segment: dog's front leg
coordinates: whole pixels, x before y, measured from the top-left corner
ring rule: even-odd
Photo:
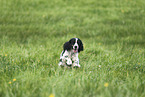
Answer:
[[[61,66],[65,66],[66,64],[65,63],[65,59],[64,58],[60,58],[60,61],[58,65]]]
[[[79,60],[79,58],[73,57],[72,60],[73,62],[72,66],[75,67],[80,67]]]

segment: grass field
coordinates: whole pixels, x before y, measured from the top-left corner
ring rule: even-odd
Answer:
[[[145,0],[73,0],[0,0],[0,97],[145,97],[145,26]],[[67,69],[58,67],[59,58],[62,48],[63,43],[74,37],[78,37],[83,41],[84,47],[84,51],[79,54],[81,68],[77,69]]]

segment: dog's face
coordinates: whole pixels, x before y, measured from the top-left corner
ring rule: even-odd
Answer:
[[[78,38],[73,38],[69,40],[69,41],[71,48],[75,54],[77,52],[83,51],[83,45],[82,41]]]

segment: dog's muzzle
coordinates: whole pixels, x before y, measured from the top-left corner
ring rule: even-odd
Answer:
[[[73,46],[73,51],[74,53],[78,52],[78,46]]]

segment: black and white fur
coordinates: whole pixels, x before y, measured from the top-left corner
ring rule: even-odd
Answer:
[[[63,50],[60,56],[60,61],[58,65],[60,66],[69,67],[80,67],[79,61],[78,54],[80,51],[83,51],[83,45],[82,41],[78,38],[73,38],[71,39],[63,45]]]

